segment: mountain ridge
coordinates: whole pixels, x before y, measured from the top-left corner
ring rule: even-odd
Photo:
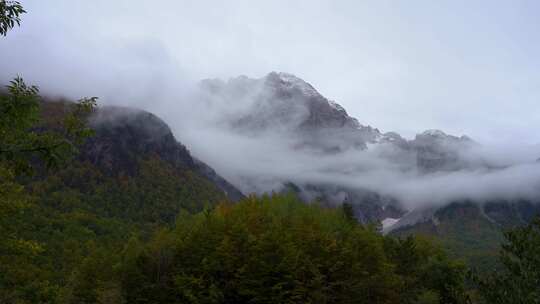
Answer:
[[[297,153],[308,153],[312,151],[326,155],[337,155],[350,151],[360,152],[374,149],[380,146],[390,146],[385,157],[392,161],[397,152],[398,157],[412,159],[414,163],[400,161],[411,168],[407,170],[419,170],[427,173],[445,169],[449,171],[465,166],[460,158],[460,151],[475,143],[469,137],[449,135],[439,130],[426,130],[410,140],[404,138],[396,132],[383,132],[371,126],[361,124],[357,118],[351,117],[343,107],[336,102],[321,95],[311,84],[289,73],[272,72],[261,78],[253,79],[246,76],[241,76],[224,81],[215,79],[201,81],[200,88],[207,96],[209,104],[242,105],[235,113],[220,118],[219,125],[228,128],[230,132],[244,136],[259,138],[270,134],[289,139],[293,142],[290,146]]]
[[[101,106],[87,118],[88,123],[95,133],[79,148],[80,154],[66,166],[53,173],[54,178],[50,178],[50,174],[40,176],[29,184],[28,188],[47,192],[47,188],[41,189],[40,182],[57,183],[52,189],[62,193],[76,193],[83,205],[65,208],[80,208],[107,218],[136,220],[143,225],[163,222],[171,225],[180,211],[197,212],[225,200],[236,201],[244,197],[242,193],[220,176],[211,168],[201,161],[193,157],[187,148],[176,139],[167,124],[155,115],[135,108]],[[48,100],[42,103],[41,110],[44,118],[43,127],[50,128],[64,114],[64,108],[71,104],[63,101]],[[60,201],[53,204],[64,204]]]

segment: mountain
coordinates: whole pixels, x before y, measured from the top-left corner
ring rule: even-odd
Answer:
[[[414,140],[406,140],[395,132],[382,133],[376,128],[360,124],[357,118],[351,117],[341,105],[323,96],[310,84],[292,74],[272,72],[261,79],[253,79],[243,76],[233,78],[226,82],[218,79],[202,80],[200,86],[214,102],[221,102],[232,106],[235,112],[223,117],[222,123],[237,132],[250,135],[260,135],[266,132],[277,132],[292,137],[298,137],[298,148],[307,147],[331,153],[343,152],[348,149],[367,149],[369,144],[390,143],[404,150],[413,150],[418,152],[419,166],[432,167],[443,167],[442,160],[450,162],[458,157],[457,150],[465,146],[475,144],[468,136],[458,137],[446,134],[439,130],[429,130],[417,135]]]
[[[261,136],[271,131],[296,140],[295,149],[313,149],[326,153],[341,153],[350,149],[359,150],[367,150],[369,145],[384,144],[391,144],[405,153],[414,153],[416,159],[413,165],[428,171],[437,170],[455,170],[466,165],[460,157],[460,151],[476,144],[473,140],[466,136],[457,137],[438,130],[428,130],[419,134],[412,140],[406,140],[395,132],[382,133],[379,129],[359,123],[358,119],[349,116],[346,110],[337,103],[323,96],[310,84],[292,74],[271,72],[263,78],[253,79],[243,76],[233,78],[226,82],[218,79],[202,80],[200,86],[212,103],[223,103],[231,106],[234,111],[222,116],[219,123],[238,133],[253,136]]]
[[[281,182],[266,191],[293,191],[306,201],[314,200],[332,205],[351,204],[357,219],[363,222],[381,223],[384,231],[400,235],[415,233],[430,235],[442,239],[453,252],[466,252],[463,248],[477,247],[466,258],[474,261],[476,256],[484,256],[495,248],[501,239],[501,229],[526,222],[539,211],[537,201],[502,198],[478,198],[468,199],[461,194],[459,189],[453,189],[453,195],[440,196],[438,192],[448,193],[443,184],[432,190],[426,187],[435,187],[428,181],[448,177],[448,183],[454,175],[472,176],[497,172],[505,167],[476,152],[482,146],[467,136],[454,136],[439,130],[427,130],[418,134],[413,139],[406,139],[395,132],[382,132],[377,128],[362,124],[337,103],[323,96],[309,83],[291,74],[272,72],[261,78],[255,79],[242,76],[225,81],[215,79],[202,81],[200,86],[206,97],[208,104],[225,104],[231,111],[219,117],[215,124],[233,133],[248,138],[278,138],[277,144],[286,144],[290,157],[279,156],[281,162],[300,167],[300,171],[273,177]],[[410,193],[425,192],[422,202],[411,201],[410,195],[400,195],[402,185],[412,188]],[[244,176],[243,180],[255,181],[266,173],[262,172],[254,176]],[[421,181],[421,186],[416,185],[414,181]],[[298,164],[305,159],[307,164]]]
[[[258,135],[269,132],[285,133],[291,136],[298,136],[298,148],[306,147],[328,152],[339,152],[352,147],[365,149],[368,142],[374,142],[383,137],[379,131],[368,126],[363,126],[356,119],[349,116],[343,107],[321,95],[310,84],[291,74],[273,72],[260,79],[251,79],[244,76],[231,79],[227,82],[219,80],[202,80],[201,87],[211,97],[225,103],[240,105],[237,111],[226,117],[222,123],[236,132],[252,135]]]
[[[337,103],[323,96],[310,84],[292,74],[272,72],[262,78],[254,79],[242,76],[225,81],[214,79],[201,81],[200,86],[206,97],[208,105],[219,104],[228,106],[231,110],[217,120],[216,124],[235,134],[252,138],[263,138],[269,135],[287,140],[291,152],[297,155],[315,154],[324,156],[351,153],[358,155],[366,151],[375,151],[376,158],[404,171],[419,171],[427,173],[444,170],[449,171],[456,170],[469,166],[468,160],[462,158],[461,152],[475,145],[475,142],[466,136],[456,137],[437,130],[429,130],[419,134],[412,140],[405,139],[395,132],[382,132],[368,125],[363,125],[355,118],[350,116],[344,108]],[[380,222],[389,214],[384,210],[402,210],[396,213],[403,215],[407,210],[403,209],[397,199],[383,193],[378,193],[372,189],[333,182],[319,182],[296,180],[292,176],[281,180],[281,186],[293,184],[301,196],[308,200],[322,200],[332,204],[351,203],[359,220],[369,222]],[[323,170],[346,170],[361,175],[363,168],[356,169],[354,163],[346,163],[341,168],[331,167]],[[270,191],[291,190],[287,187],[280,189],[266,189]],[[249,176],[243,180],[253,180]]]
[[[103,172],[119,174],[125,173],[129,175],[136,174],[138,160],[147,156],[156,157],[178,170],[192,171],[213,184],[223,192],[228,199],[235,201],[243,198],[242,193],[220,176],[211,168],[203,162],[193,157],[184,145],[177,141],[168,126],[159,118],[153,114],[140,110],[130,108],[109,106],[101,108],[90,118],[90,124],[96,132],[95,136],[91,137],[82,150],[81,161],[89,161],[99,167]]]
[[[236,201],[243,197],[242,193],[220,176],[209,166],[193,157],[186,147],[176,140],[170,129],[161,119],[150,113],[136,109],[120,107],[101,107],[88,118],[88,122],[95,132],[79,149],[80,153],[70,164],[51,173],[40,175],[30,182],[27,186],[45,206],[51,204],[56,207],[61,206],[64,211],[83,210],[99,216],[139,222],[143,224],[160,223],[173,223],[179,211],[196,212],[224,200]],[[42,127],[46,128],[53,127],[69,104],[64,102],[44,102],[42,108],[42,115],[45,119]],[[64,200],[63,194],[68,194],[77,201]],[[58,197],[51,196],[52,193],[59,193]]]
[[[361,125],[358,120],[348,115],[345,109],[335,102],[324,97],[310,84],[291,74],[273,72],[260,79],[252,79],[245,76],[233,78],[226,82],[218,79],[202,80],[201,87],[211,104],[219,103],[229,105],[235,110],[221,117],[217,123],[234,133],[249,137],[260,138],[270,134],[279,136],[291,140],[290,148],[299,153],[308,153],[337,154],[350,150],[366,150],[369,144],[380,142],[394,142],[398,145],[407,143],[396,133],[383,134],[378,130],[368,126]],[[385,207],[393,201],[365,189],[359,190],[332,183],[305,183],[296,181],[291,178],[290,180],[281,180],[282,188],[266,190],[288,191],[294,189],[307,201],[315,200],[324,201],[331,204],[351,203],[354,207],[357,218],[364,222],[378,221],[386,217]],[[396,206],[387,210],[399,210]],[[252,181],[250,177],[243,178]]]

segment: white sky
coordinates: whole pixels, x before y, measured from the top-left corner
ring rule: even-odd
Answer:
[[[102,103],[131,104],[151,110],[163,101],[173,105],[186,83],[204,78],[227,78],[242,74],[259,78],[271,71],[291,72],[309,82],[325,96],[343,105],[352,116],[383,131],[396,131],[408,137],[424,130],[434,128],[458,135],[466,134],[482,142],[499,143],[540,143],[540,50],[540,1],[528,1],[290,1],[187,1],[21,0],[29,14],[23,16],[22,26],[0,39],[0,80],[3,84],[18,74],[41,87],[44,92],[70,96],[99,96]]]

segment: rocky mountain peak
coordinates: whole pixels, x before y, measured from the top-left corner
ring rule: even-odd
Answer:
[[[416,135],[415,139],[409,142],[411,147],[416,151],[417,159],[417,166],[423,171],[429,172],[442,170],[447,171],[452,171],[461,169],[468,166],[467,162],[461,158],[461,154],[472,146],[475,142],[465,135],[460,137],[444,133],[443,131],[431,129]]]
[[[382,135],[377,129],[361,125],[358,120],[348,115],[345,109],[334,101],[328,99],[319,93],[311,84],[292,74],[280,72],[272,72],[261,78],[255,79],[244,76],[233,78],[226,82],[215,80],[204,80],[201,86],[205,92],[212,96],[217,96],[216,100],[225,104],[246,103],[244,107],[234,115],[227,116],[225,124],[230,126],[235,131],[254,135],[266,132],[284,132],[296,137],[300,136],[306,141],[298,146],[308,146],[328,151],[340,151],[344,148],[353,147],[365,148],[365,142],[373,142]],[[334,143],[326,143],[330,137]],[[342,139],[336,145],[336,139]]]
[[[457,160],[457,151],[474,143],[468,136],[457,137],[435,129],[427,130],[419,134],[412,140],[407,140],[394,132],[382,133],[376,128],[360,124],[356,118],[349,116],[346,110],[336,102],[321,95],[311,84],[292,74],[283,72],[271,72],[265,76],[257,79],[241,76],[224,81],[215,79],[202,81],[202,87],[208,94],[218,96],[220,101],[230,105],[240,101],[248,103],[241,111],[226,117],[226,124],[236,131],[255,135],[266,132],[285,132],[292,136],[300,137],[304,140],[297,147],[320,148],[324,151],[332,151],[337,152],[352,148],[366,149],[368,144],[391,143],[402,149],[416,151],[419,155],[419,163],[421,167],[426,166],[436,170],[447,159]]]
[[[459,136],[450,135],[440,130],[434,129],[430,129],[416,135],[415,140],[432,140],[447,141],[451,141],[465,143],[473,143],[473,140],[467,136],[463,135],[458,137]]]
[[[283,90],[294,90],[298,91],[302,95],[309,97],[322,97],[322,95],[310,84],[306,82],[300,78],[292,74],[281,72],[272,72],[264,77],[264,82],[269,86]]]

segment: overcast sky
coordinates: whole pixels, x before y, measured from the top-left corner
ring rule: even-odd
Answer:
[[[325,96],[343,105],[352,116],[383,131],[397,131],[408,137],[426,129],[437,128],[457,135],[466,134],[482,142],[540,143],[540,1],[314,1],[187,1],[21,0],[29,14],[23,16],[22,26],[0,40],[0,80],[4,83],[18,74],[41,87],[44,92],[70,96],[99,96],[102,103],[131,104],[151,110],[155,106],[175,103],[188,84],[202,78],[227,78],[243,74],[252,77],[261,77],[271,71],[291,72],[309,82]]]

